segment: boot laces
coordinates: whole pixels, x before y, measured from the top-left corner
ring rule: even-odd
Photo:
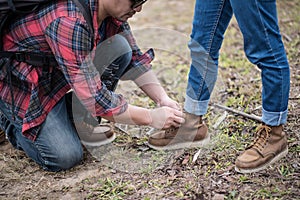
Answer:
[[[172,126],[172,127],[169,128],[165,130],[165,136],[168,137],[173,137],[174,136],[174,132],[175,132],[179,129],[177,128]]]
[[[252,148],[252,147],[256,148],[261,151],[263,150],[263,149],[266,145],[270,136],[270,133],[272,129],[269,126],[265,125],[261,125],[258,129],[256,135],[256,137],[254,141],[247,149]]]
[[[165,130],[167,131],[164,132],[168,133],[171,133],[177,130],[179,128],[173,127],[171,127]]]
[[[6,137],[5,132],[2,130],[0,130],[0,143],[3,143],[5,141]]]
[[[5,136],[5,131],[4,131],[0,129],[0,137]]]
[[[200,123],[196,125],[195,128],[198,129],[203,126],[203,123],[198,122]]]

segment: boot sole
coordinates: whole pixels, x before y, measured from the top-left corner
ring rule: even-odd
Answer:
[[[107,140],[96,142],[88,142],[81,140],[81,143],[86,146],[95,147],[97,147],[105,145],[110,143],[114,141],[116,137],[116,135],[114,132],[113,135],[109,138],[105,139]]]
[[[210,135],[207,136],[207,137],[200,141],[194,142],[189,142],[177,143],[164,146],[160,147],[156,146],[154,146],[148,143],[148,146],[152,148],[152,149],[159,150],[170,150],[183,149],[187,148],[186,149],[202,147],[208,144],[210,140]]]
[[[265,169],[272,164],[279,160],[287,155],[288,151],[288,146],[285,150],[280,153],[267,163],[262,166],[258,167],[259,168],[247,169],[242,169],[235,166],[235,171],[241,173],[254,173]]]

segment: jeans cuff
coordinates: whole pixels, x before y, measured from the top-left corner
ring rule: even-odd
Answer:
[[[189,113],[200,116],[201,114],[201,116],[207,113],[209,100],[202,101],[198,101],[191,98],[187,95],[186,96],[186,97],[184,105],[184,109]]]
[[[266,124],[270,126],[278,126],[287,122],[287,116],[288,110],[287,110],[280,112],[269,112],[263,109],[262,112],[262,121]]]

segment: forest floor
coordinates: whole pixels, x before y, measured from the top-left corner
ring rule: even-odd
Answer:
[[[254,174],[241,174],[234,171],[234,163],[237,156],[254,138],[255,127],[260,124],[256,121],[235,113],[221,109],[216,105],[221,105],[241,112],[261,116],[261,81],[259,69],[248,62],[243,52],[243,39],[235,19],[232,20],[226,33],[220,56],[219,76],[216,87],[212,96],[209,112],[205,117],[211,136],[211,143],[206,148],[162,152],[151,150],[147,145],[148,135],[154,130],[148,127],[143,127],[119,125],[116,131],[118,135],[116,140],[111,144],[104,147],[91,149],[87,147],[82,163],[70,170],[56,173],[44,171],[22,152],[11,148],[9,144],[0,146],[0,199],[142,199],[146,200],[155,199],[212,199],[216,200],[233,199],[300,199],[300,67],[300,0],[283,0],[278,2],[278,10],[279,22],[291,69],[291,88],[289,106],[288,122],[285,127],[288,137],[289,152],[287,156],[266,169]],[[184,102],[185,90],[190,61],[187,44],[191,30],[194,2],[190,0],[171,0],[167,1],[151,0],[144,5],[143,11],[130,20],[133,32],[141,49],[146,50],[150,47],[154,48],[156,55],[153,65],[153,69],[170,96],[180,102]],[[116,90],[125,96],[130,103],[150,108],[156,105],[136,86],[130,82],[122,82]]]

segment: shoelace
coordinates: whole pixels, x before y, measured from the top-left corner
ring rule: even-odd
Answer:
[[[1,130],[0,131],[0,137],[5,136],[5,131]]]
[[[198,122],[200,123],[196,125],[196,126],[194,127],[198,129],[203,126],[203,123]]]
[[[179,129],[177,128],[172,126],[172,127],[169,128],[165,130],[165,134],[167,135]]]
[[[0,143],[4,142],[6,138],[5,131],[1,130],[0,131]]]
[[[270,136],[270,133],[272,129],[268,126],[267,125],[263,125],[259,127],[257,133],[256,132],[256,137],[254,141],[247,149],[249,149],[253,147],[259,149],[257,150],[262,151],[266,144]]]

